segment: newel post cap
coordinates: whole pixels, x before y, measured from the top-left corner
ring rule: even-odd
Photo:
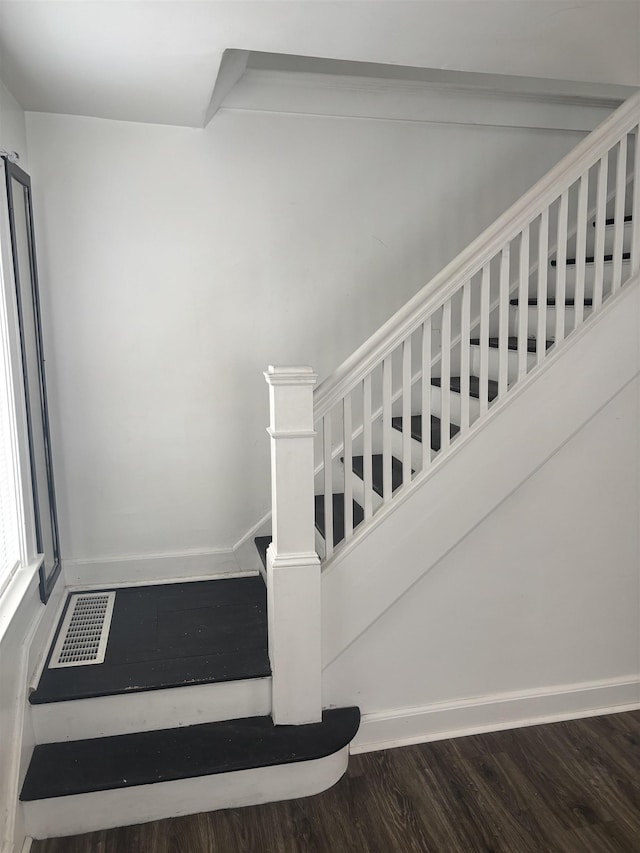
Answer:
[[[315,385],[317,380],[317,375],[310,366],[278,366],[270,365],[264,375],[266,380],[269,385]]]

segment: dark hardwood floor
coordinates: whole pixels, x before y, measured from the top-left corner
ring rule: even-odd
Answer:
[[[640,849],[640,711],[448,740],[351,757],[348,773],[334,788],[315,797],[275,804],[209,813],[62,839],[34,842],[32,853],[310,853],[530,853],[638,853]]]

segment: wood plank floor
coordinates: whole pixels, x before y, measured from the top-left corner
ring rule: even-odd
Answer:
[[[68,838],[34,842],[32,853],[311,853],[502,853],[638,853],[640,849],[640,711],[624,713],[437,742],[351,757],[348,773],[334,788],[318,796],[289,802],[209,813]]]

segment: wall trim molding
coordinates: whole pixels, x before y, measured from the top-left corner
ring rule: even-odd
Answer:
[[[363,714],[359,731],[350,749],[353,754],[475,734],[640,709],[640,675],[616,679],[577,683],[529,691],[500,693],[479,697],[382,712]]]
[[[225,98],[220,109],[231,109],[370,119],[424,122],[428,123],[533,128],[587,132],[592,130],[622,103],[622,98],[572,93],[534,92],[410,80],[397,80],[319,73],[253,69],[249,68]]]
[[[144,555],[82,559],[63,560],[63,569],[66,588],[76,588],[101,587],[125,585],[129,586],[200,580],[208,580],[224,577],[234,577],[257,574],[257,567],[253,570],[244,570],[240,568],[233,549],[212,549],[199,551]]]
[[[13,668],[16,674],[16,689],[11,698],[13,709],[6,733],[11,744],[6,771],[7,785],[4,791],[5,801],[0,802],[0,813],[4,814],[3,822],[0,826],[0,832],[5,835],[2,853],[6,850],[15,853],[22,848],[24,837],[21,816],[18,811],[20,786],[27,756],[23,754],[23,744],[25,736],[25,724],[27,689],[29,674],[30,652],[46,609],[40,601],[37,575],[31,572],[31,583],[25,590],[11,622],[2,639],[3,644],[11,645]]]

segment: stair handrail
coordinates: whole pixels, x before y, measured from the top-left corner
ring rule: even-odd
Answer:
[[[513,239],[555,201],[563,190],[571,186],[598,159],[600,151],[609,149],[622,134],[630,132],[640,121],[640,91],[628,99],[489,226],[374,333],[316,388],[314,395],[314,420],[321,418],[379,364],[431,314],[438,310],[459,288],[497,254],[503,245]]]

